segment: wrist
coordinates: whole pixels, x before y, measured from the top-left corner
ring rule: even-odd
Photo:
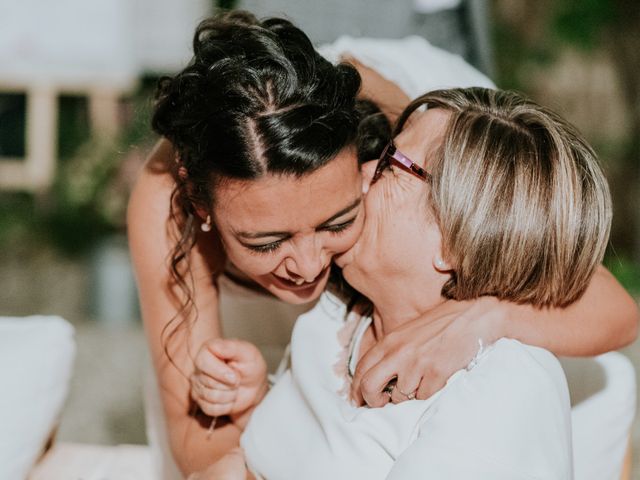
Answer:
[[[504,337],[510,337],[509,324],[509,315],[511,303],[507,302],[501,301],[494,297],[483,297],[484,307],[484,313],[482,316],[482,321],[483,325],[481,338],[486,345],[489,345]]]
[[[234,413],[229,416],[231,420],[236,426],[242,430],[244,430],[255,408],[259,404],[269,391],[269,386],[266,377],[264,381],[258,389],[254,400],[251,406],[241,412]]]

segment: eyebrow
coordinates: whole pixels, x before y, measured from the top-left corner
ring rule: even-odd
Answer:
[[[255,239],[265,237],[286,237],[291,235],[291,232],[281,231],[251,232],[245,232],[241,231],[236,233],[237,236],[247,239]],[[321,228],[326,226],[338,218],[350,212],[359,206],[363,197],[359,197],[356,201],[336,213],[315,228]]]

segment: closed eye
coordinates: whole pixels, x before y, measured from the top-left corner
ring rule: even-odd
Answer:
[[[243,243],[244,246],[251,251],[257,253],[265,254],[274,252],[278,250],[282,244],[288,238],[283,238],[283,239],[267,243],[268,244],[255,245]],[[347,221],[339,224],[331,225],[319,228],[319,230],[328,232],[332,234],[339,234],[347,230],[354,224],[357,216]]]
[[[332,233],[336,234],[340,233],[344,231],[350,227],[355,223],[356,217],[353,218],[345,222],[339,224],[323,227],[323,230]]]
[[[258,245],[242,244],[252,252],[261,253],[270,253],[278,250],[284,240],[280,240],[272,242],[266,244]]]

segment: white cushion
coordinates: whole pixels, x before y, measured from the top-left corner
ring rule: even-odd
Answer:
[[[2,387],[0,398],[0,479],[23,479],[36,462],[60,415],[67,393],[75,355],[74,330],[69,323],[58,317],[33,316],[21,318],[0,317],[0,383]]]

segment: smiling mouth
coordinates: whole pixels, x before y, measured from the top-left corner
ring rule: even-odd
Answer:
[[[277,280],[280,283],[284,286],[290,289],[296,290],[297,289],[305,289],[317,285],[324,277],[326,272],[328,271],[329,267],[325,267],[311,282],[307,282],[302,279],[296,280],[287,279],[274,274],[272,274]]]

